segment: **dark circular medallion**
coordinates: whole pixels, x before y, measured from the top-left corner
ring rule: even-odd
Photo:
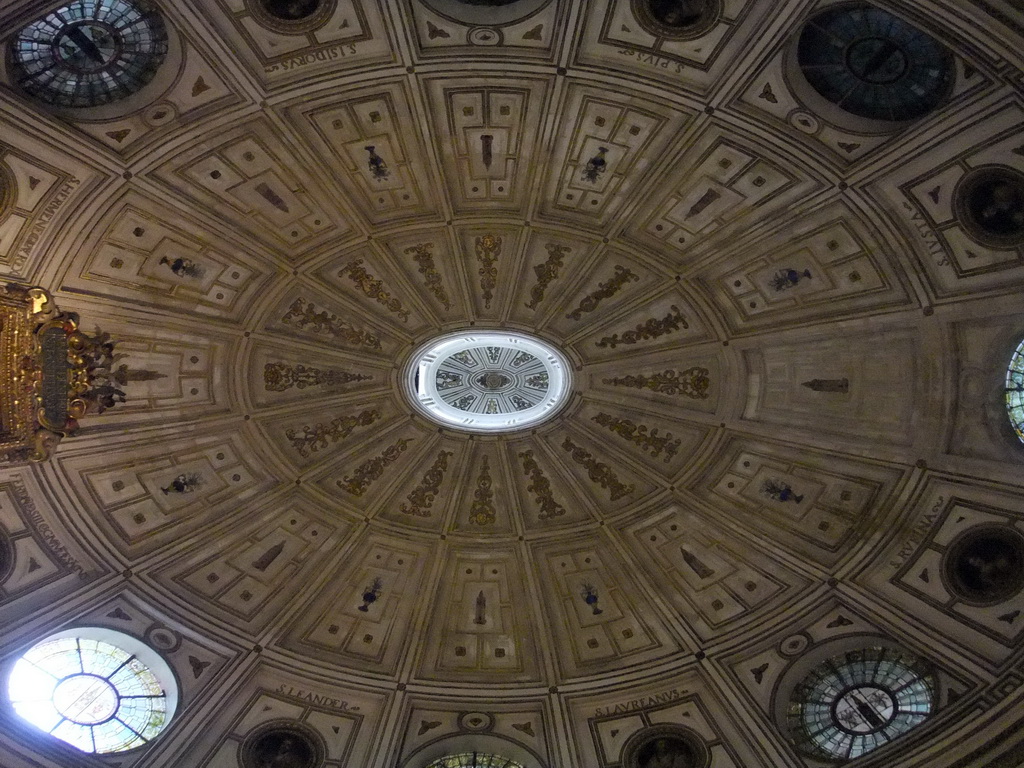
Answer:
[[[704,741],[694,731],[680,726],[667,724],[654,726],[639,731],[629,738],[623,748],[622,768],[706,768],[710,763],[710,752]]]
[[[92,107],[123,99],[140,90],[152,80],[168,52],[168,39],[162,16],[144,0],[79,0],[74,4],[58,8],[20,30],[10,43],[9,58],[15,81],[28,94],[47,103],[62,107]]]
[[[336,0],[245,0],[246,7],[256,20],[263,26],[283,34],[298,34],[315,30],[327,22],[333,15],[337,6]]]
[[[268,14],[282,20],[289,21],[298,21],[307,18],[316,12],[321,4],[321,0],[260,0],[261,4]]]
[[[721,16],[722,6],[721,0],[631,0],[631,10],[639,25],[648,32],[659,37],[674,39],[692,39],[702,36],[715,26]]]
[[[11,541],[8,535],[0,528],[0,585],[9,577],[14,565],[14,549]]]
[[[954,59],[947,49],[928,35],[902,19],[879,8],[857,4],[834,7],[815,15],[801,32],[797,48],[797,61],[805,78],[818,94],[848,112],[863,118],[887,121],[906,121],[921,117],[934,109],[947,98],[955,79]]]
[[[971,528],[953,541],[944,555],[942,565],[947,588],[961,599],[976,605],[990,605],[1002,602],[1024,589],[1024,536],[1014,528],[1003,525],[984,525]]]
[[[311,728],[299,722],[275,720],[262,725],[247,736],[240,748],[240,763],[245,768],[319,768],[325,759],[326,750],[322,737]]]
[[[1012,247],[1024,244],[1024,174],[1014,169],[998,166],[988,166],[974,170],[963,178],[954,190],[954,207],[958,218],[972,236],[984,244],[996,247]]]

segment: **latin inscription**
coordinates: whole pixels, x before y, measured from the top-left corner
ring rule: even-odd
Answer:
[[[936,266],[948,266],[950,262],[947,254],[938,237],[920,212],[908,202],[904,201],[903,206],[909,212],[911,221],[920,236],[925,243],[930,255],[936,258]]]
[[[916,550],[938,518],[945,503],[945,497],[940,495],[929,512],[921,517],[915,524],[909,537],[893,560],[888,564],[897,570]]]
[[[315,693],[295,688],[287,684],[281,684],[277,690],[277,692],[289,697],[302,700],[308,703],[341,711],[348,711],[350,707],[348,700],[342,700],[325,695]]]
[[[683,72],[686,67],[682,63],[650,53],[647,53],[630,49],[620,49],[616,52],[620,55],[633,58],[639,63],[647,65],[656,68],[663,69],[677,73]]]
[[[594,717],[605,717],[628,713],[653,707],[680,699],[685,692],[677,689],[673,689],[666,692],[627,701],[608,707],[598,707],[594,712]]]
[[[356,46],[352,44],[339,44],[310,53],[300,55],[286,59],[265,68],[265,73],[269,74],[279,71],[289,71],[316,63],[356,54]]]

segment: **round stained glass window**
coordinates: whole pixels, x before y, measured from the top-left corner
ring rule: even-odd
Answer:
[[[152,80],[168,52],[168,40],[163,20],[157,11],[142,0],[78,0],[53,11],[23,28],[10,43],[10,58],[15,81],[26,93],[47,103],[62,107],[92,107],[123,99],[138,91]]]
[[[946,48],[919,29],[882,9],[864,5],[831,8],[812,18],[801,33],[797,49],[798,64],[809,84],[823,97],[846,111],[863,118],[888,121],[905,121],[921,117],[935,108],[947,97],[955,77],[953,58]]]
[[[521,764],[508,758],[494,754],[473,752],[467,752],[443,757],[431,762],[426,768],[524,768]]]
[[[102,640],[79,636],[57,636],[35,645],[14,664],[8,683],[8,697],[18,715],[36,727],[85,752],[96,753],[120,752],[142,746],[158,735],[165,728],[173,709],[173,704],[156,672],[133,652]],[[161,677],[170,680],[170,670],[161,662]],[[138,643],[131,638],[113,633],[125,638],[129,645]]]
[[[562,354],[543,341],[517,333],[497,332],[477,332],[451,335],[428,343],[415,353],[407,369],[407,391],[415,407],[431,420],[448,427],[477,432],[502,432],[533,426],[550,418],[564,405],[570,393],[570,365]]]
[[[1011,359],[1008,367],[1006,379],[1006,407],[1010,422],[1019,439],[1024,443],[1024,341],[1020,342]]]
[[[921,662],[909,654],[888,648],[870,648],[848,652],[832,658],[815,668],[794,690],[790,700],[787,714],[791,736],[799,749],[810,756],[827,759],[854,759],[896,738],[925,720],[933,711],[935,699],[935,680]]]

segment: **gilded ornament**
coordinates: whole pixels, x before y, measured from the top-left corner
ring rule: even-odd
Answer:
[[[381,350],[381,344],[378,338],[368,332],[360,331],[337,316],[326,311],[317,312],[314,304],[300,297],[296,299],[282,318],[282,322],[290,325],[294,325],[300,329],[330,335],[342,342],[354,345],[363,346],[377,350]]]
[[[502,238],[491,235],[486,235],[476,238],[475,244],[476,248],[476,257],[480,265],[478,272],[480,276],[480,285],[486,308],[490,306],[497,280],[497,258],[501,255],[502,243]]]
[[[535,502],[540,509],[539,519],[543,520],[553,517],[564,515],[566,511],[564,507],[556,502],[553,495],[550,482],[546,477],[534,458],[532,449],[518,453],[523,465],[524,472],[531,482],[527,490],[535,494]]]
[[[339,273],[339,277],[349,277],[352,281],[366,296],[375,300],[386,307],[389,311],[399,316],[403,322],[408,322],[411,313],[403,307],[400,300],[391,296],[389,292],[384,290],[382,281],[377,279],[362,266],[364,259],[357,259],[343,266]]]
[[[694,366],[678,373],[672,369],[649,375],[642,374],[603,379],[603,383],[618,386],[626,386],[641,389],[645,389],[669,395],[681,395],[693,399],[707,399],[710,382],[709,369],[698,366]]]
[[[443,285],[441,275],[436,269],[431,251],[434,246],[433,243],[421,243],[405,249],[405,253],[413,255],[413,260],[417,263],[419,273],[424,275],[426,288],[439,300],[446,310],[451,310],[451,303]]]
[[[387,466],[397,460],[403,452],[407,450],[407,445],[413,440],[405,438],[401,438],[393,444],[384,449],[380,455],[366,461],[357,468],[351,475],[336,483],[339,487],[354,496],[362,496],[373,482],[380,478]]]
[[[639,325],[633,330],[622,333],[604,337],[595,344],[599,347],[613,349],[619,344],[634,344],[640,341],[652,339],[681,329],[689,329],[689,324],[677,306],[673,305],[669,314],[660,319],[652,318]]]
[[[664,451],[665,455],[664,462],[668,463],[676,454],[682,442],[678,439],[674,439],[671,433],[667,432],[663,435],[659,434],[658,428],[649,429],[646,425],[640,424],[628,419],[618,418],[602,412],[592,417],[592,420],[638,446],[654,458],[659,458]]]
[[[369,380],[372,376],[329,370],[323,370],[299,364],[293,365],[277,362],[269,362],[265,364],[264,374],[265,390],[270,391],[285,391],[293,387],[300,389],[316,386],[330,385]]]
[[[287,429],[286,436],[301,456],[306,457],[312,452],[316,452],[332,443],[338,442],[350,434],[359,426],[367,426],[380,419],[380,412],[376,409],[366,410],[355,416],[348,415],[335,418],[327,425],[319,423],[312,427],[304,425],[302,434],[297,434],[296,429]]]
[[[469,516],[469,522],[476,525],[483,526],[493,525],[496,519],[496,510],[493,503],[494,493],[492,489],[492,480],[489,470],[489,459],[485,456],[482,461],[481,471],[478,477]]]
[[[635,484],[623,484],[608,465],[594,459],[593,455],[574,443],[568,436],[563,442],[562,448],[570,453],[571,458],[579,465],[587,470],[590,480],[599,484],[602,488],[609,490],[611,500],[615,501],[635,491]]]
[[[628,269],[620,265],[616,265],[614,275],[608,280],[599,284],[598,288],[583,298],[576,309],[565,316],[577,322],[585,313],[595,311],[603,299],[612,297],[630,282],[638,282],[640,278]]]
[[[430,517],[433,502],[438,493],[446,471],[448,467],[448,460],[454,453],[449,451],[440,451],[430,469],[426,471],[420,483],[407,497],[409,504],[402,503],[400,509],[401,513],[422,517]]]
[[[565,246],[552,243],[547,243],[545,247],[549,255],[546,261],[533,267],[537,281],[530,291],[531,301],[524,305],[534,311],[544,297],[546,289],[550,283],[557,279],[564,262],[564,256],[572,250]]]

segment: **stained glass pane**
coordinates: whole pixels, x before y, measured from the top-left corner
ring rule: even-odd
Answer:
[[[124,98],[139,90],[153,79],[168,50],[166,30],[159,14],[142,0],[80,0],[53,11],[22,29],[10,44],[15,79],[24,91],[45,102],[64,107],[90,107]]]
[[[813,670],[793,691],[787,713],[791,735],[797,747],[814,757],[852,759],[883,745],[923,721],[933,710],[935,681],[918,660],[908,654],[885,648],[869,648],[849,652],[826,661]]]
[[[522,768],[521,764],[505,757],[497,755],[484,753],[469,752],[443,757],[438,759],[429,764],[426,768]]]
[[[1024,340],[1018,346],[1011,359],[1007,370],[1006,387],[1006,407],[1011,424],[1020,440],[1024,442]]]
[[[166,724],[166,695],[159,681],[150,669],[132,654],[109,643],[93,639],[69,637],[43,641],[29,650],[15,663],[8,685],[8,694],[16,712],[35,726],[83,751],[105,753],[122,751],[141,746],[158,734]]]

